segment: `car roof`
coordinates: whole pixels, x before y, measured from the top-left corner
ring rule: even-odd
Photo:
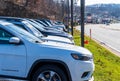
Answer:
[[[0,20],[0,25],[2,25],[3,26],[12,24],[13,23],[6,22],[2,20]]]

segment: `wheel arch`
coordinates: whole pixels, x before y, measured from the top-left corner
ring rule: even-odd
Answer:
[[[50,64],[55,65],[59,67],[64,71],[66,75],[68,80],[71,81],[72,81],[72,80],[69,69],[66,63],[62,61],[57,60],[45,59],[41,59],[43,60],[38,60],[35,62],[33,64],[29,71],[27,78],[27,79],[31,79],[34,72],[40,67],[44,65]]]

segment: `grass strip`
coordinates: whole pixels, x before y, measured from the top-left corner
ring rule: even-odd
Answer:
[[[88,40],[89,42],[89,44],[85,45],[85,49],[86,48],[92,52],[94,57],[95,68],[94,77],[95,80],[93,81],[120,81],[120,57],[118,57],[105,48],[100,45],[93,40],[90,40],[90,38],[86,36],[85,35],[85,40]],[[80,32],[78,30],[74,30],[74,38],[75,44],[80,46],[80,39],[81,41],[80,36]]]

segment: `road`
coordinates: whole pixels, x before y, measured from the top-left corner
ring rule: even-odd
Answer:
[[[104,44],[117,51],[119,54],[120,56],[120,23],[116,23],[118,24],[103,25],[105,24],[89,24],[85,25],[85,34],[89,36],[90,36],[90,28],[91,30],[91,36],[92,38],[97,40],[103,44]],[[78,30],[80,30],[80,27],[77,27]]]

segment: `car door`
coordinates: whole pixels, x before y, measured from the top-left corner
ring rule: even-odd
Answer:
[[[0,75],[14,76],[21,77],[25,76],[26,66],[26,50],[24,44],[22,43],[18,45],[14,44],[10,44],[9,41],[9,40],[11,37],[15,37],[15,36],[11,34],[7,31],[3,30],[5,29],[0,28]]]

